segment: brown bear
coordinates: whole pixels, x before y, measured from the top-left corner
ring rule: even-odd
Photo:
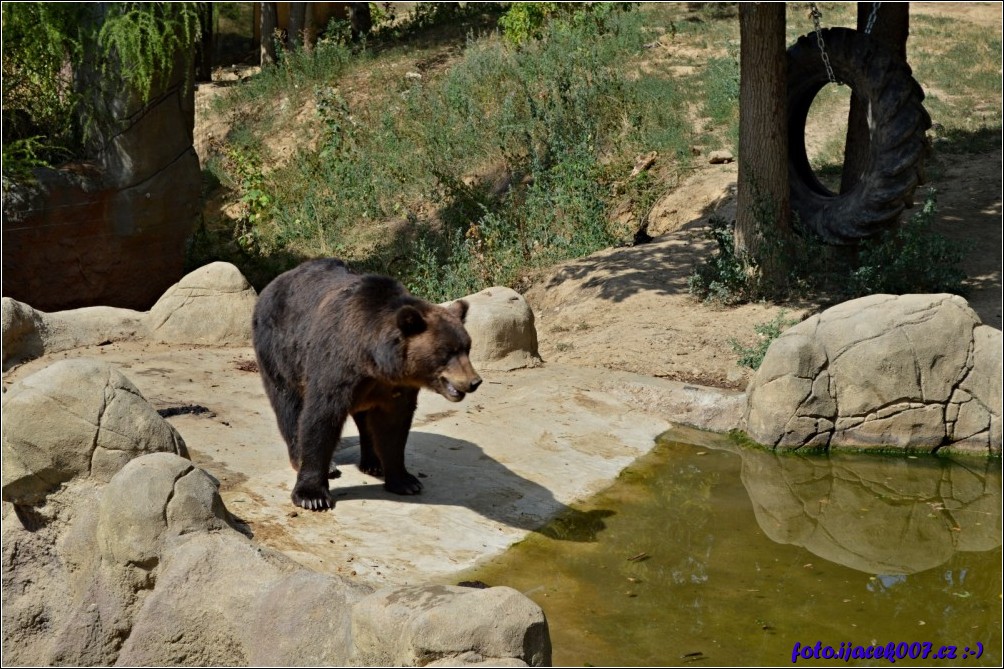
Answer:
[[[404,451],[420,388],[428,388],[457,403],[483,382],[469,362],[471,340],[463,325],[468,306],[462,299],[444,308],[412,296],[397,280],[383,276],[354,274],[338,259],[308,261],[276,278],[261,293],[253,314],[253,342],[261,375],[297,476],[292,502],[307,509],[320,510],[333,507],[327,480],[341,475],[330,463],[347,417],[351,414],[360,432],[360,471],[384,478],[386,490],[399,494],[419,494],[423,484],[405,469]]]

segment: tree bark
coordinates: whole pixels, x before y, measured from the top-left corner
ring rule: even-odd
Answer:
[[[867,108],[861,99],[852,92],[848,120],[840,192],[845,193],[856,185],[867,168],[870,140],[867,118]],[[906,46],[909,29],[909,3],[896,3],[884,2],[880,8],[870,36],[883,43],[906,62],[907,57]],[[860,1],[857,5],[857,30],[864,32],[875,3]]]
[[[303,47],[304,37],[303,33],[306,26],[306,20],[307,2],[291,2],[289,5],[289,19],[287,29],[286,45],[288,50],[294,50],[299,47]]]
[[[276,3],[272,2],[263,2],[259,4],[261,8],[260,15],[260,63],[263,67],[274,64],[276,60],[274,33],[277,26],[277,10]]]
[[[784,271],[783,249],[790,230],[787,123],[787,68],[785,34],[785,3],[743,3],[740,7],[740,123],[736,232],[735,243],[736,255],[746,255],[755,267],[759,267],[765,281],[770,282],[779,278]]]
[[[200,39],[196,72],[196,80],[200,82],[211,82],[212,78],[213,32],[213,2],[203,2],[198,4],[200,31]]]

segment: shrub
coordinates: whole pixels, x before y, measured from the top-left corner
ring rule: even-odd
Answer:
[[[885,232],[878,238],[863,242],[859,251],[857,268],[851,273],[850,290],[855,296],[879,293],[901,294],[910,293],[935,293],[944,292],[960,294],[964,292],[963,282],[966,276],[960,265],[964,257],[965,246],[933,232],[932,225],[936,211],[935,193],[931,190],[922,208],[897,229]]]
[[[782,310],[770,321],[754,325],[754,331],[758,337],[754,344],[748,347],[744,346],[736,339],[730,338],[729,343],[734,352],[739,354],[737,365],[756,370],[760,367],[768,349],[773,341],[785,330],[798,322],[798,320],[786,319],[786,310]]]

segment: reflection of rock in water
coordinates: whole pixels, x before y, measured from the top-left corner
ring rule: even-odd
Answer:
[[[999,461],[908,460],[870,456],[806,456],[742,449],[742,480],[752,500],[757,521],[767,536],[776,542],[801,546],[822,558],[871,574],[909,574],[936,567],[949,559],[955,551],[985,551],[1001,546],[1001,470]]]

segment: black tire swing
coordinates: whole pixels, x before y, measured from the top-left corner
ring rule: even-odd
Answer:
[[[853,244],[891,227],[905,208],[911,206],[914,191],[923,180],[923,160],[927,152],[926,132],[932,121],[922,104],[924,93],[912,75],[909,65],[883,45],[863,32],[845,28],[828,28],[820,32],[835,78],[849,85],[867,106],[869,141],[867,165],[856,184],[844,193],[833,193],[817,179],[809,163],[805,145],[805,126],[809,110],[816,95],[830,81],[815,32],[802,36],[788,51],[788,111],[789,175],[792,211],[796,213],[802,225],[830,244]]]

